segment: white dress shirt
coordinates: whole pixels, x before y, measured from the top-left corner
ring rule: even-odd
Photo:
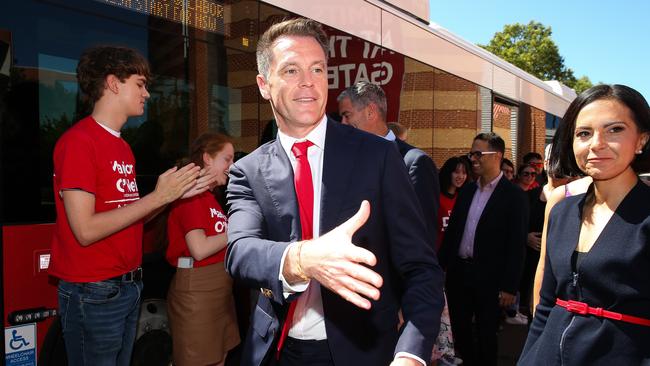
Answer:
[[[396,137],[393,131],[389,129],[387,134],[384,137],[384,139],[391,141],[395,141],[396,139]]]
[[[316,281],[309,281],[290,286],[282,275],[282,270],[289,245],[282,258],[279,277],[283,284],[285,298],[294,293],[304,291],[298,298],[291,327],[288,334],[291,338],[310,340],[322,340],[327,338],[324,320],[323,309],[320,288],[320,284]],[[278,138],[289,159],[295,174],[296,164],[296,158],[290,150],[295,142],[309,140],[314,144],[308,148],[307,154],[312,176],[314,198],[313,211],[313,238],[319,237],[320,231],[320,212],[323,160],[327,121],[327,117],[323,116],[318,125],[304,139],[296,139],[278,131]]]
[[[459,247],[458,256],[462,258],[473,258],[473,254],[476,228],[486,205],[490,198],[503,174],[502,171],[496,178],[485,185],[486,186],[481,186],[479,178],[476,183],[478,187],[473,197],[468,213],[463,235]]]

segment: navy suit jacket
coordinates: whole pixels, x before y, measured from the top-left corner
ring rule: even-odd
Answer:
[[[437,243],[438,225],[438,216],[440,193],[438,170],[432,159],[423,151],[397,138],[395,142],[407,168],[408,173],[421,207],[426,226],[433,243]]]
[[[473,258],[479,274],[479,287],[496,291],[504,291],[511,294],[517,294],[523,266],[528,229],[528,221],[529,213],[527,196],[521,189],[509,181],[503,176],[497,184],[482,213],[476,228],[473,252]],[[441,264],[447,271],[447,280],[453,279],[458,262],[458,253],[472,200],[478,187],[476,183],[468,184],[460,191],[455,205],[452,211],[439,254]]]
[[[650,320],[650,208],[650,187],[639,181],[620,203],[589,251],[584,255],[575,276],[572,259],[579,240],[586,194],[566,198],[554,206],[549,217],[544,275],[540,301],[518,365],[650,365],[650,327],[589,315],[579,315],[555,305],[557,299],[585,302],[592,307],[643,318]]]
[[[380,299],[372,302],[371,310],[360,309],[322,286],[322,299],[328,341],[335,365],[388,365],[397,351],[409,352],[429,362],[434,341],[438,333],[443,301],[442,292],[443,276],[424,225],[420,210],[403,162],[393,144],[379,137],[328,120],[324,151],[321,205],[321,234],[327,233],[355,214],[363,200],[370,201],[371,213],[367,223],[353,235],[353,243],[374,252],[378,263],[373,269],[384,278]],[[262,146],[232,166],[228,194],[230,212],[226,266],[230,274],[250,287],[266,289],[260,295],[251,319],[251,325],[244,345],[242,365],[269,365],[275,363],[274,350],[290,301],[296,298],[284,299],[282,283],[279,279],[281,256],[290,243],[301,240],[301,231],[291,164],[278,139]],[[398,311],[401,307],[406,322],[398,334]]]

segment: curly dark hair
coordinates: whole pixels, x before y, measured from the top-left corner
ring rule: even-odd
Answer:
[[[132,75],[142,75],[149,81],[151,77],[149,65],[146,59],[134,49],[124,47],[106,46],[98,46],[86,50],[81,56],[76,70],[77,74],[77,78],[83,99],[93,105],[97,101],[102,97],[105,86],[106,77],[110,75],[115,75],[120,81],[124,81]]]

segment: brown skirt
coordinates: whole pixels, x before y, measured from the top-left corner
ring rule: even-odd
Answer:
[[[232,280],[225,270],[223,262],[203,267],[186,269],[178,268],[170,286],[168,294],[168,311],[173,341],[173,359],[176,366],[215,364],[221,362],[227,352],[239,344],[240,340],[232,291]]]

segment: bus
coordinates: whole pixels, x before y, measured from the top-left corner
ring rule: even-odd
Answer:
[[[274,136],[276,129],[270,105],[259,94],[255,80],[256,72],[255,50],[259,36],[273,23],[296,15],[312,18],[325,25],[330,44],[328,74],[329,94],[328,113],[337,119],[336,98],[344,88],[364,79],[382,86],[388,97],[388,122],[398,122],[408,128],[408,141],[428,153],[439,167],[449,157],[466,153],[478,131],[496,131],[507,143],[506,156],[515,161],[529,151],[542,153],[549,134],[575,95],[569,89],[541,81],[429,21],[428,0],[333,0],[316,2],[299,0],[24,0],[3,2],[0,13],[0,248],[2,302],[0,306],[4,324],[5,364],[65,365],[65,354],[57,312],[56,280],[48,275],[51,237],[55,214],[52,184],[52,150],[59,135],[90,111],[80,98],[74,70],[82,50],[95,45],[122,45],[137,49],[149,60],[154,76],[149,90],[151,95],[143,116],[129,119],[121,134],[131,146],[137,161],[137,183],[143,196],[154,188],[157,176],[187,154],[188,146],[195,137],[208,130],[226,133],[234,139],[237,153],[246,154]],[[168,364],[171,350],[164,300],[173,270],[163,261],[166,233],[163,216],[146,225],[143,262],[145,287],[133,364]]]

